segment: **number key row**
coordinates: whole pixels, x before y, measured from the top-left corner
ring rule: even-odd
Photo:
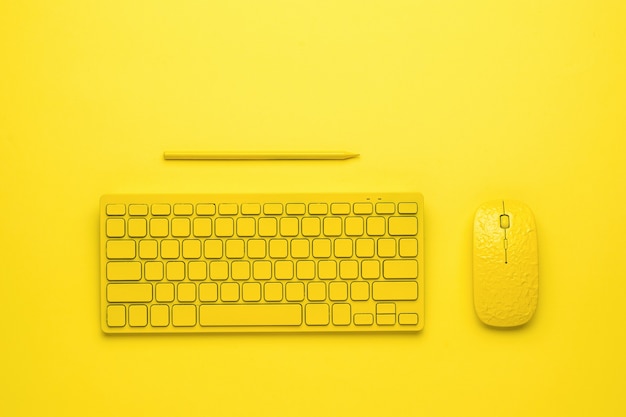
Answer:
[[[254,218],[248,217],[234,218],[226,217],[213,219],[202,217],[192,219],[186,218],[152,218],[148,220],[141,218],[108,218],[106,224],[106,237],[116,238],[128,236],[133,237],[145,237],[149,235],[153,237],[188,237],[192,235],[196,237],[208,237],[214,235],[218,237],[251,237],[255,236],[266,237],[272,237],[280,235],[286,237],[292,237],[300,235],[307,237],[313,237],[322,235],[333,237],[344,235],[349,236],[360,236],[365,234],[371,236],[382,236],[386,234],[393,236],[403,236],[416,235],[418,231],[417,218],[409,216],[394,216],[387,218],[379,216],[367,217],[349,216],[344,218],[331,216],[323,218],[315,217],[286,217],[282,218],[268,217]]]

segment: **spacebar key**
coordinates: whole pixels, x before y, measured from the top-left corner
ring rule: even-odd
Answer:
[[[302,307],[298,304],[256,304],[252,305],[242,304],[213,304],[209,305],[201,305],[199,315],[200,325],[205,326],[297,326],[302,324]]]

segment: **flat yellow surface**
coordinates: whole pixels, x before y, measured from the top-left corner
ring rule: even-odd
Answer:
[[[0,10],[0,325],[1,348],[0,414],[10,416],[341,415],[376,416],[624,416],[626,291],[626,4],[622,1],[353,1],[197,1],[1,1]],[[368,191],[420,191],[425,197],[426,322],[419,335],[224,335],[106,336],[99,327],[98,201],[104,193],[213,192],[306,192]],[[500,332],[480,325],[472,306],[471,228],[474,211],[482,202],[497,198],[521,199],[534,211],[538,230],[540,287],[537,314],[525,328]],[[248,162],[163,161],[163,150],[250,150],[345,150],[362,153],[360,158],[346,161]]]

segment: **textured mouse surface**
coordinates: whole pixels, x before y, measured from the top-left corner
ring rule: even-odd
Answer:
[[[522,325],[529,321],[535,312],[538,300],[538,270],[536,229],[532,212],[523,203],[506,200],[506,212],[511,214],[511,225],[507,232],[507,249],[505,254],[503,240],[504,232],[497,220],[502,213],[502,200],[485,204],[477,211],[474,223],[474,303],[477,316],[486,324],[498,327],[510,327]]]

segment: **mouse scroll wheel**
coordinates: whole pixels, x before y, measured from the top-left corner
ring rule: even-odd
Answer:
[[[500,227],[503,229],[508,229],[510,226],[510,218],[507,214],[504,214],[500,215]]]

